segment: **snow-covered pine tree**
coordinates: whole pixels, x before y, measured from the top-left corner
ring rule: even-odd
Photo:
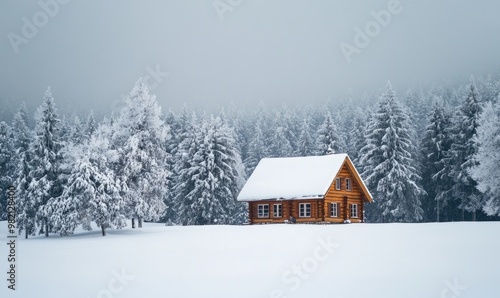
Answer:
[[[297,150],[295,155],[300,156],[310,156],[314,154],[314,144],[311,133],[311,126],[310,121],[308,116],[306,116],[303,121],[299,138]]]
[[[450,190],[452,186],[452,181],[446,172],[446,157],[451,145],[452,139],[450,135],[451,121],[451,116],[445,109],[443,105],[442,99],[437,97],[434,100],[433,108],[429,115],[425,134],[421,144],[422,164],[422,185],[428,195],[428,199],[423,205],[424,211],[428,220],[442,221],[440,214],[442,209],[449,206],[450,196]],[[445,219],[448,218],[446,213]]]
[[[480,78],[477,83],[478,87],[478,91],[481,99],[485,102],[495,102],[496,98],[497,100],[500,93],[500,81],[494,79],[492,75],[490,74],[485,78]]]
[[[12,122],[12,127],[11,132],[13,143],[14,162],[18,166],[22,154],[28,151],[31,140],[31,132],[27,125],[28,121],[28,114],[26,106],[23,102],[20,107],[14,116]]]
[[[15,166],[15,185],[17,189],[17,200],[16,204],[17,208],[18,223],[17,226],[20,234],[24,229],[26,239],[29,234],[34,233],[34,228],[35,224],[34,219],[36,211],[28,196],[29,175],[30,171],[28,166],[29,162],[29,149],[32,138],[32,133],[28,127],[28,113],[24,102],[14,116],[12,126],[13,151]],[[30,218],[33,221],[29,222]]]
[[[471,212],[473,222],[476,218],[476,212],[482,209],[483,203],[483,197],[476,187],[477,183],[470,175],[470,169],[476,166],[476,162],[472,157],[477,153],[478,147],[475,138],[479,124],[479,117],[482,110],[480,97],[479,97],[473,76],[471,76],[469,84],[466,89],[465,98],[457,113],[454,123],[454,131],[453,142],[450,150],[454,163],[450,174],[454,181],[454,184],[452,189],[454,197],[460,200],[459,208],[462,212],[461,220],[465,220],[465,211]]]
[[[71,139],[72,127],[70,119],[69,119],[63,114],[59,122],[59,130],[58,128],[59,134],[58,132],[59,138],[59,142],[64,143],[69,143]]]
[[[290,144],[292,151],[290,156],[293,156],[296,151],[297,153],[297,141],[299,136],[298,133],[302,125],[300,116],[299,118],[296,112],[288,108],[287,104],[283,104],[282,108],[277,114],[278,117],[276,118],[278,125],[276,126],[281,126],[284,130],[285,136]]]
[[[477,130],[477,141],[479,147],[473,158],[477,163],[469,170],[472,178],[477,182],[477,188],[488,198],[485,202],[482,209],[487,215],[491,216],[500,215],[500,135],[500,99],[495,104],[487,103],[481,115],[479,121],[479,126]]]
[[[293,150],[292,146],[290,142],[287,137],[286,128],[282,126],[277,126],[273,135],[272,135],[270,147],[271,157],[288,157],[292,156]]]
[[[87,117],[84,127],[84,139],[88,141],[96,130],[98,125],[97,124],[94,118],[94,115],[92,110]]]
[[[18,217],[18,222],[17,227],[20,235],[24,229],[26,240],[29,235],[34,235],[36,231],[36,218],[37,204],[29,195],[29,186],[31,181],[30,170],[30,156],[28,152],[25,152],[20,154],[20,159],[16,174],[16,184],[17,192],[16,199],[17,197],[16,205]]]
[[[422,89],[416,90],[411,90],[411,89],[406,92],[403,102],[408,109],[409,116],[412,120],[415,130],[415,134],[413,142],[417,146],[421,139],[420,135],[421,136],[425,134],[427,124],[426,122],[427,116],[430,112],[431,103],[429,101],[433,98],[425,94]]]
[[[342,153],[344,149],[342,145],[343,143],[339,134],[338,128],[334,122],[330,112],[327,112],[324,118],[323,122],[320,126],[318,130],[318,134],[316,142],[316,151],[317,155],[325,155],[328,151],[329,148],[333,149],[337,153]]]
[[[202,225],[209,224],[226,224],[233,223],[236,218],[242,218],[238,215],[240,208],[237,208],[236,196],[245,179],[239,175],[244,175],[241,159],[235,145],[234,133],[220,117],[216,117],[211,119],[209,123],[203,127],[204,135],[202,142],[194,156],[192,165],[188,172],[190,176],[190,180],[194,182],[194,188],[186,195],[186,202],[192,202],[191,207],[192,217],[194,214],[194,224]]]
[[[236,201],[237,194],[243,186],[246,180],[246,175],[245,170],[237,144],[234,129],[230,127],[222,114],[211,121],[213,133],[211,141],[211,145],[214,155],[214,174],[218,181],[215,193],[215,199],[221,203],[225,214],[221,214],[217,216],[217,223],[224,223],[228,224],[235,223],[242,223],[240,219],[245,218],[241,213],[246,205]]]
[[[55,106],[54,99],[49,87],[44,95],[42,104],[37,110],[35,117],[36,121],[35,134],[29,152],[30,157],[29,162],[30,173],[27,200],[33,200],[33,203],[28,201],[26,205],[33,205],[36,210],[36,214],[35,219],[40,229],[40,233],[44,233],[47,238],[49,236],[50,224],[48,220],[50,215],[50,210],[44,208],[50,198],[59,197],[62,187],[59,182],[59,169],[61,145],[58,138],[58,127],[59,121]],[[33,219],[26,219],[30,221]]]
[[[188,222],[196,225],[213,224],[217,217],[225,213],[222,206],[215,198],[214,192],[216,187],[217,179],[212,172],[214,165],[214,154],[211,145],[211,141],[213,133],[210,124],[204,123],[202,127],[202,133],[198,149],[194,154],[190,168],[188,170],[188,180],[193,182],[193,187],[185,197],[185,203],[189,204],[187,207],[188,211],[187,215],[189,216]]]
[[[274,115],[274,124],[273,122],[274,131],[269,136],[269,152],[271,156],[276,157],[288,157],[292,156],[294,152],[294,148],[292,140],[296,137],[294,133],[290,128],[290,124],[286,121],[291,117],[289,114],[289,110],[284,106],[282,111],[276,111]]]
[[[49,201],[48,206],[53,209],[51,216],[51,221],[54,231],[63,235],[72,234],[78,225],[82,224],[84,229],[91,230],[91,221],[95,222],[105,237],[107,228],[123,228],[126,224],[125,209],[125,202],[120,194],[121,182],[110,168],[111,162],[117,158],[117,153],[110,149],[110,145],[106,136],[101,130],[91,136],[88,143],[73,147],[70,154],[72,169],[67,180],[67,184],[62,195]]]
[[[70,129],[69,142],[73,144],[78,145],[83,143],[85,139],[85,125],[81,123],[81,121],[79,117],[75,115],[73,118],[72,125],[71,123]]]
[[[369,148],[367,139],[367,135],[374,129],[373,127],[374,123],[373,118],[374,113],[371,109],[366,112],[366,115],[363,122],[359,124],[358,128],[360,131],[356,134],[359,134],[359,138],[355,141],[355,147],[357,152],[353,158],[353,162],[357,168],[359,173],[364,173],[364,165],[362,161],[363,156],[367,154]]]
[[[180,134],[180,119],[170,108],[166,113],[164,117],[165,124],[170,128],[171,137],[167,140],[165,140],[164,146],[167,153],[170,158],[167,161],[171,174],[167,177],[166,186],[167,192],[164,197],[164,201],[166,208],[164,213],[160,221],[165,223],[167,225],[171,225],[178,224],[177,212],[175,210],[175,191],[174,191],[176,180],[175,165],[176,167],[176,158],[180,142],[179,134]]]
[[[119,150],[120,158],[119,164],[114,168],[118,170],[118,178],[123,180],[125,187],[121,189],[123,195],[127,202],[128,215],[132,220],[132,226],[135,227],[134,219],[138,218],[138,227],[142,227],[142,220],[155,221],[162,217],[166,207],[164,201],[164,197],[167,191],[166,187],[167,179],[170,174],[167,161],[168,155],[164,147],[165,141],[170,138],[169,128],[162,119],[161,107],[157,104],[155,95],[149,95],[149,90],[141,77],[137,82],[126,100],[126,104],[115,123],[115,133],[113,137],[114,147]]]
[[[0,124],[0,220],[5,220],[7,217],[6,209],[7,205],[7,189],[12,183],[14,175],[14,169],[12,161],[13,155],[13,147],[12,140],[10,136],[10,128],[3,120]]]
[[[195,155],[200,149],[201,143],[203,140],[203,133],[205,129],[200,126],[195,113],[189,115],[185,109],[180,118],[180,123],[178,135],[180,142],[175,153],[174,158],[175,162],[173,170],[174,176],[174,187],[173,212],[177,217],[169,220],[184,225],[194,225],[197,215],[193,207],[196,197],[189,195],[195,187],[195,183],[192,177],[192,172],[194,165],[194,159]]]
[[[354,163],[357,167],[361,170],[359,163],[360,153],[362,148],[366,145],[365,138],[365,130],[370,119],[371,113],[360,108],[355,108],[353,112],[352,121],[352,125],[348,132],[351,132],[345,135],[349,136],[349,142],[346,142],[348,147],[347,152]]]
[[[230,108],[228,112],[229,117],[228,122],[233,129],[235,133],[235,139],[237,146],[237,148],[240,153],[242,160],[246,160],[248,154],[249,144],[253,137],[252,123],[248,116],[242,111],[233,107]]]
[[[377,110],[374,114],[367,132],[367,145],[362,149],[363,153],[361,160],[363,167],[363,176],[370,190],[374,192],[376,200],[374,207],[368,206],[366,210],[370,209],[377,214],[371,216],[373,221],[384,222],[414,222],[422,220],[423,211],[421,207],[421,196],[426,193],[419,185],[420,178],[414,164],[413,153],[415,149],[410,139],[411,127],[408,116],[401,107],[389,82],[385,93],[380,97]]]
[[[261,159],[268,156],[268,151],[265,145],[265,139],[264,134],[260,126],[260,122],[255,122],[253,129],[253,134],[250,142],[248,146],[247,157],[244,161],[245,166],[248,177],[253,171]]]

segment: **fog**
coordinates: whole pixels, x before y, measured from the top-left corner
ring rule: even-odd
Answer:
[[[69,111],[94,111],[108,113],[119,109],[121,97],[127,94],[139,77],[145,77],[163,108],[178,108],[185,103],[193,107],[214,109],[231,104],[245,109],[252,108],[261,101],[270,106],[286,103],[291,105],[324,101],[328,98],[340,98],[351,92],[381,89],[389,79],[398,91],[447,78],[465,80],[472,74],[481,75],[498,70],[500,59],[498,52],[500,37],[500,1],[362,0],[349,1],[245,0],[187,1],[183,0],[99,1],[41,0],[37,1],[0,1],[0,100],[4,111],[15,110],[23,100],[31,110],[38,106],[45,89],[50,85],[58,106]]]

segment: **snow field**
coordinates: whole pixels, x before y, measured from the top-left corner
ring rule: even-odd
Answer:
[[[18,239],[18,289],[14,292],[7,289],[5,278],[0,289],[0,297],[330,297],[498,297],[500,265],[498,254],[500,222],[482,223],[400,224],[304,225],[214,226],[181,226],[167,227],[161,224],[146,224],[143,229],[110,230],[108,237],[102,237],[97,229],[91,232],[79,231],[74,236],[64,237],[53,235],[48,238]],[[6,266],[6,222],[0,222],[2,245],[0,263],[3,273]]]

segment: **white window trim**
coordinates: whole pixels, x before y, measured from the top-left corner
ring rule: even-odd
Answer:
[[[339,217],[338,216],[338,203],[331,203],[330,208],[330,217],[335,218]],[[334,213],[334,209],[335,211],[335,216]],[[334,207],[335,205],[335,209]]]
[[[257,212],[258,214],[258,218],[269,218],[269,204],[258,204]],[[267,215],[266,217],[265,208],[267,205]],[[262,214],[262,216],[260,211],[260,209],[261,211],[261,206],[263,211]]]
[[[346,185],[346,189],[347,191],[351,191],[352,189],[352,180],[350,178],[346,178],[345,181]]]
[[[354,218],[358,218],[358,204],[351,204],[351,209],[350,207],[351,214],[350,214],[351,216],[349,217]],[[355,216],[352,214],[355,213]],[[355,210],[355,212],[352,211]]]
[[[282,204],[274,204],[273,207],[273,217],[276,218],[281,218],[283,217]],[[279,216],[276,215],[276,211],[279,211]]]
[[[341,178],[336,178],[335,186],[336,190],[341,190]]]
[[[312,213],[311,207],[311,203],[300,203],[299,206],[299,217],[304,218],[310,218]],[[306,206],[310,207],[309,208],[309,215],[302,215],[301,209],[305,210],[304,211],[304,214],[307,214],[307,210]],[[304,206],[304,208],[301,208],[301,206]]]

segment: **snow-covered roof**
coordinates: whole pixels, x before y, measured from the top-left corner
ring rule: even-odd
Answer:
[[[317,156],[276,158],[265,158],[261,160],[239,194],[237,200],[240,201],[253,201],[269,199],[286,199],[321,198],[325,195],[333,181],[346,159],[350,160],[347,154],[330,154],[332,155]],[[360,181],[367,192],[366,186]]]

